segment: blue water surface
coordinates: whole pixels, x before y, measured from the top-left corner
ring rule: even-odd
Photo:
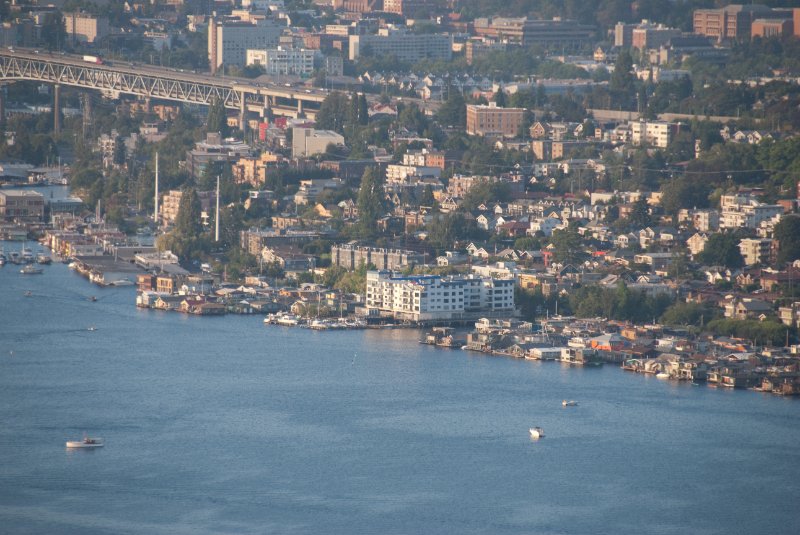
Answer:
[[[756,393],[696,387],[623,372],[619,368],[583,369],[420,346],[418,330],[323,332],[264,325],[258,316],[195,317],[134,308],[134,288],[99,289],[58,263],[38,275],[20,275],[18,265],[0,269],[0,533],[324,534],[479,534],[673,534],[800,533],[800,401]],[[105,438],[104,449],[67,451],[63,443],[85,434]],[[533,442],[527,435],[529,426],[543,426],[547,437]],[[579,400],[578,407],[561,407],[564,398]],[[7,252],[20,244],[2,243]]]

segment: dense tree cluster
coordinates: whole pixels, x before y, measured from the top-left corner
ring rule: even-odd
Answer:
[[[574,314],[579,317],[603,317],[611,319],[637,322],[641,323],[654,320],[660,317],[674,301],[674,297],[664,294],[651,296],[642,292],[630,290],[624,282],[620,282],[614,290],[600,286],[584,286],[577,289],[570,294],[569,302]]]

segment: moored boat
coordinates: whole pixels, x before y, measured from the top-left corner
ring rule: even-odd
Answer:
[[[545,437],[543,429],[540,427],[534,427],[529,429],[530,437],[536,439]]]
[[[573,400],[563,400],[562,402],[562,406],[566,407],[570,407],[577,406],[578,404],[578,402]]]

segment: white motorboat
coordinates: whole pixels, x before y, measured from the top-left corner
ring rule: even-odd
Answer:
[[[669,379],[670,377],[671,376],[667,373],[662,372],[657,374],[656,373],[656,378],[661,379]]]
[[[34,254],[30,248],[23,247],[21,255],[21,259],[23,263],[29,264],[34,262],[35,260]]]
[[[540,427],[534,427],[529,429],[530,437],[536,439],[545,437],[543,429]]]
[[[279,315],[276,320],[276,324],[284,326],[298,326],[301,322],[301,318],[292,314],[285,314],[283,315]]]
[[[578,404],[578,402],[573,400],[563,400],[562,402],[562,406],[566,407],[570,407],[577,406]]]
[[[132,281],[127,278],[123,278],[107,283],[107,286],[112,286],[116,287],[123,286],[130,286],[134,284]]]
[[[104,443],[102,438],[95,438],[86,436],[82,440],[78,441],[66,441],[66,448],[96,448],[103,447]]]
[[[28,264],[23,267],[20,271],[21,274],[42,274],[43,270],[40,268],[35,267],[34,265]]]

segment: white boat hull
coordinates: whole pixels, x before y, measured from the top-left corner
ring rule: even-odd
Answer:
[[[84,441],[66,441],[66,447],[71,449],[75,449],[80,448],[87,449],[103,447],[104,443],[96,439],[96,442],[88,443]]]
[[[543,430],[540,428],[530,428],[529,431],[531,438],[538,439],[538,438],[542,438],[545,436]]]

